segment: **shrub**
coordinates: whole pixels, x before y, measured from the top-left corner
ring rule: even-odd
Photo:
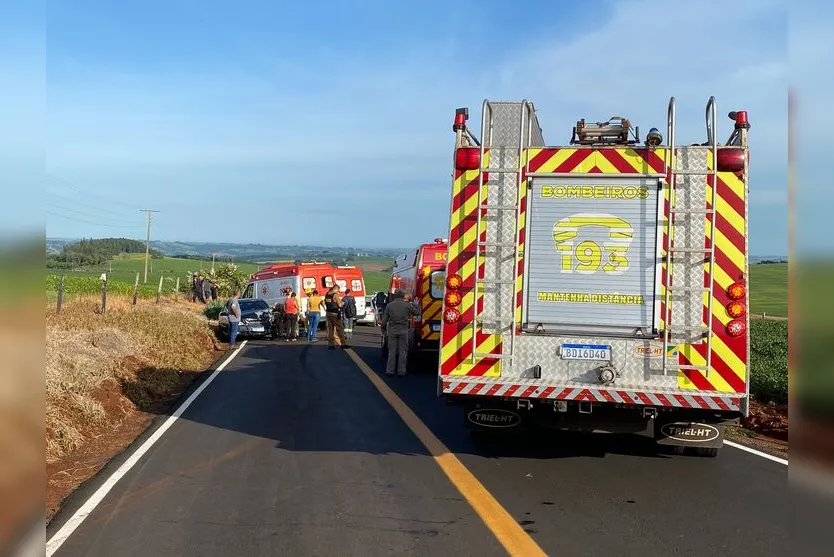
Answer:
[[[224,307],[224,302],[217,300],[216,301],[212,301],[205,305],[203,309],[203,313],[208,319],[213,320],[217,320],[221,311]]]
[[[766,400],[771,400],[781,403],[786,403],[788,398],[788,322],[759,319],[751,319],[750,325],[751,345],[751,373],[750,384],[751,394]]]

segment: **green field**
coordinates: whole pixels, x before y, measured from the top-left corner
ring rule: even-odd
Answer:
[[[140,285],[144,285],[144,254],[125,254],[114,258],[111,262],[96,266],[90,266],[71,270],[47,269],[47,275],[74,277],[99,277],[103,272],[108,272],[108,280],[112,283],[121,282],[133,284],[138,271],[140,275]],[[180,290],[186,289],[189,273],[211,269],[211,260],[192,260],[166,257],[162,259],[149,259],[147,286],[155,293],[160,277],[164,277],[164,291],[173,290],[176,278],[180,278]],[[390,271],[384,271],[393,264],[393,257],[361,257],[350,261],[350,265],[355,265],[362,268],[368,294],[382,290],[386,290],[390,281]],[[248,274],[256,272],[262,265],[250,263],[240,263],[237,268]],[[215,267],[219,267],[220,262],[215,262]],[[80,289],[82,283],[78,283]]]
[[[751,313],[756,314],[765,313],[770,316],[788,317],[788,263],[778,263],[776,264],[760,264],[750,265],[750,274],[749,281]]]
[[[137,272],[140,272],[140,284],[144,283],[144,254],[126,254],[115,257],[111,262],[100,265],[78,268],[71,270],[47,269],[47,274],[73,276],[100,276],[103,272],[108,272],[108,280],[133,283]],[[212,264],[211,260],[195,260],[172,258],[167,257],[162,259],[150,259],[148,266],[148,284],[158,285],[160,277],[171,278],[175,281],[178,276],[183,289],[187,281],[188,274],[203,270],[207,271],[211,269]],[[238,265],[239,269],[248,274],[258,270],[260,266],[250,263],[243,263]],[[215,262],[215,268],[219,267],[220,262]]]

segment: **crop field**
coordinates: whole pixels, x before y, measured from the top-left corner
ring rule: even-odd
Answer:
[[[114,258],[111,262],[100,265],[66,270],[47,269],[47,274],[73,276],[92,276],[99,277],[103,272],[108,272],[108,280],[133,283],[137,272],[140,272],[140,285],[144,281],[144,254],[125,254]],[[162,259],[150,259],[148,269],[148,285],[158,285],[160,276],[175,279],[180,276],[181,287],[184,287],[188,274],[202,270],[210,270],[212,265],[211,260],[191,260],[166,257]],[[252,273],[258,270],[259,266],[251,263],[242,263],[238,265],[239,269],[247,273]],[[215,267],[219,266],[222,262],[215,262]]]
[[[788,317],[788,263],[778,263],[776,264],[758,264],[750,266],[750,276],[749,280],[751,313],[756,314],[765,313],[770,316]]]

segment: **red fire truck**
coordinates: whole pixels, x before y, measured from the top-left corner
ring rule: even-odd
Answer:
[[[361,316],[365,315],[365,287],[361,269],[353,266],[334,266],[329,263],[311,262],[294,263],[290,262],[268,265],[250,276],[250,281],[243,294],[243,298],[256,298],[263,299],[271,305],[283,304],[289,291],[295,291],[300,299],[302,313],[306,313],[308,292],[316,288],[323,297],[334,284],[339,286],[342,292],[347,288],[351,288],[352,294],[356,299],[357,314]],[[324,308],[321,313],[324,317]]]
[[[445,264],[448,246],[445,239],[435,238],[433,243],[422,244],[414,250],[399,256],[395,259],[391,280],[389,284],[389,295],[398,289],[418,300],[421,308],[421,316],[412,320],[411,335],[409,344],[411,357],[420,352],[439,350],[441,319],[445,280]],[[382,335],[381,339],[383,356],[387,357],[387,339]]]
[[[641,433],[653,436],[657,443],[714,457],[723,443],[723,428],[748,413],[749,379],[747,197],[749,120],[746,111],[729,112],[734,127],[726,143],[719,142],[715,98],[706,104],[706,140],[695,144],[676,144],[676,105],[673,97],[668,104],[665,141],[658,129],[652,128],[641,145],[639,130],[626,118],[614,117],[604,122],[577,121],[568,146],[547,146],[532,102],[484,102],[479,140],[467,126],[468,109],[457,109],[453,128],[456,134],[446,285],[439,366],[439,394],[464,406],[467,426],[478,433],[546,425],[557,429]]]

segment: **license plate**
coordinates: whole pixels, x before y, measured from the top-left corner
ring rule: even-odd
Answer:
[[[611,347],[606,345],[567,344],[562,344],[561,349],[561,359],[566,360],[608,361],[611,359]]]
[[[249,329],[253,332],[264,332],[264,327],[262,326],[249,326]]]
[[[441,330],[441,325],[439,324],[432,324],[431,327],[432,332],[440,332]]]

